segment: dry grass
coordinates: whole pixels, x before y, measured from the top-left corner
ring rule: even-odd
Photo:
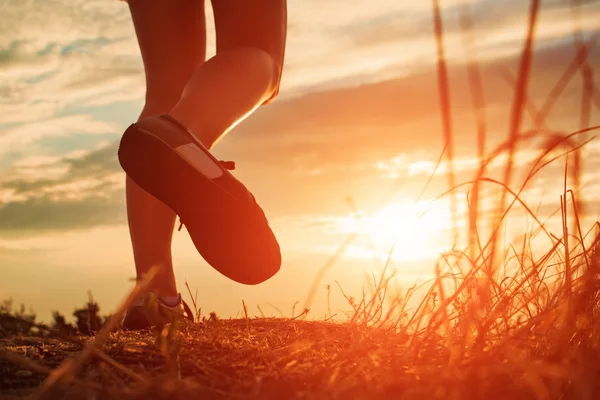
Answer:
[[[109,335],[105,343],[96,346],[69,384],[61,384],[44,393],[43,398],[105,398],[120,399],[235,398],[280,399],[284,398],[419,399],[449,398],[454,399],[499,399],[508,397],[518,399],[585,399],[599,392],[600,327],[596,305],[599,292],[598,270],[589,270],[589,275],[578,280],[572,297],[578,311],[575,324],[567,325],[565,297],[555,294],[554,298],[539,294],[546,289],[531,274],[517,278],[519,285],[512,285],[514,290],[505,289],[486,313],[478,313],[471,296],[438,296],[438,307],[432,295],[415,319],[405,315],[397,321],[383,320],[369,325],[362,318],[364,306],[358,307],[352,322],[338,323],[268,318],[229,320],[209,320],[181,328],[173,340],[180,343],[183,350],[178,352],[178,377],[174,375],[157,343],[157,334],[116,332]],[[95,340],[90,338],[53,338],[14,337],[0,341],[6,361],[0,364],[3,392],[22,397],[38,393],[44,378],[74,356],[80,355]],[[453,311],[443,314],[440,303],[453,303]],[[591,254],[590,265],[600,265],[599,255]],[[429,316],[427,323],[419,322],[420,315]],[[533,317],[517,318],[530,312]],[[528,297],[537,293],[535,302]]]
[[[457,184],[450,168],[450,189],[440,198],[469,187],[468,247],[443,253],[436,266],[436,276],[416,310],[406,307],[418,288],[411,288],[402,295],[389,292],[394,272],[386,268],[378,281],[369,282],[372,291],[357,299],[345,294],[351,311],[347,320],[340,323],[304,320],[322,276],[357,235],[349,235],[318,276],[304,306],[304,312],[293,318],[249,318],[244,304],[244,319],[221,320],[216,318],[159,332],[131,333],[113,330],[130,300],[150,282],[141,282],[96,337],[61,337],[46,331],[38,337],[11,336],[0,340],[0,393],[4,398],[135,399],[211,399],[232,398],[269,399],[301,398],[320,399],[476,399],[591,400],[600,397],[600,224],[585,230],[581,224],[582,204],[579,200],[582,168],[580,150],[588,141],[592,106],[600,107],[600,93],[595,86],[587,56],[600,34],[585,42],[578,27],[579,1],[573,0],[574,35],[577,55],[555,85],[546,101],[539,107],[527,96],[539,1],[531,1],[529,27],[516,77],[504,69],[501,74],[515,89],[507,142],[487,152],[485,110],[481,78],[470,32],[472,22],[468,7],[460,12],[467,50],[469,82],[477,124],[477,150],[482,163],[473,181]],[[556,216],[563,224],[559,235],[551,233],[535,211],[523,199],[523,194],[539,171],[556,162],[564,162],[561,203]],[[579,130],[569,133],[553,131],[545,121],[557,99],[579,70],[583,84]],[[453,138],[450,111],[450,88],[443,45],[442,17],[437,0],[433,4],[438,59],[440,102],[447,162],[453,162]],[[503,220],[518,206],[536,224],[524,234],[521,243],[510,243],[500,255]],[[510,182],[515,177],[513,161],[522,142],[542,137],[545,144],[518,186]],[[481,187],[489,184],[502,190],[494,215],[488,217],[480,211]],[[485,175],[489,165],[501,155],[508,158],[502,182]],[[479,225],[485,219],[495,221],[488,238],[483,237]],[[549,247],[542,253],[533,249],[532,240],[545,237]],[[525,113],[533,120],[533,129],[524,133],[521,128]]]

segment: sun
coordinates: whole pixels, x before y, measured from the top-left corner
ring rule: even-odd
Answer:
[[[398,202],[380,209],[374,213],[366,215],[362,212],[354,213],[340,220],[340,231],[347,233],[355,232],[369,241],[381,255],[387,254],[394,247],[393,258],[399,260],[420,260],[436,256],[440,250],[440,240],[444,234],[451,226],[451,215],[448,205],[442,202],[424,203]],[[364,252],[354,249],[355,254]]]

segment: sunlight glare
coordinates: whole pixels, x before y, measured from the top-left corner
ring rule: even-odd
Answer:
[[[440,252],[440,240],[446,237],[445,233],[451,228],[451,214],[447,203],[441,201],[432,203],[422,202],[417,204],[405,203],[397,203],[383,208],[367,216],[361,212],[352,214],[340,220],[339,229],[345,233],[357,233],[370,240],[379,256],[386,256],[396,241],[393,256],[394,260],[419,260],[434,257]],[[361,254],[365,254],[369,249],[365,249]]]

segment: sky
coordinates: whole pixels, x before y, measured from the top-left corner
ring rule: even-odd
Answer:
[[[444,146],[437,91],[436,54],[431,2],[398,0],[354,1],[289,0],[287,49],[280,94],[276,101],[262,108],[231,131],[214,149],[215,156],[236,161],[235,175],[251,189],[266,212],[282,246],[283,268],[273,279],[255,287],[233,283],[209,267],[196,252],[184,229],[173,236],[174,260],[180,291],[188,281],[204,311],[236,317],[246,301],[252,314],[290,314],[295,302],[303,303],[322,268],[351,233],[358,232],[357,238],[316,283],[317,294],[311,307],[315,316],[322,316],[327,308],[326,286],[337,281],[349,293],[361,290],[366,275],[379,273],[394,239],[398,241],[392,256],[401,287],[432,277],[435,260],[449,244],[451,224],[448,196],[432,202],[447,189],[444,163],[423,192]],[[92,294],[106,313],[116,306],[131,287],[134,268],[125,210],[124,175],[116,159],[117,143],[125,128],[136,120],[144,104],[145,83],[143,67],[127,3],[114,0],[3,0],[0,6],[0,174],[0,297],[33,308],[41,320],[49,320],[52,309],[68,314]],[[517,72],[530,2],[519,0],[441,0],[451,91],[457,182],[472,179],[477,163],[475,124],[465,66],[464,38],[458,22],[458,9],[468,3],[473,14],[475,50],[482,69],[486,106],[488,151],[506,139],[514,88],[504,77]],[[581,13],[574,15],[567,0],[543,0],[537,29],[529,99],[539,109],[574,56],[573,29],[579,25],[586,39],[600,30],[600,1],[581,1]],[[547,167],[530,185],[524,197],[534,203],[541,215],[550,217],[559,205],[564,163]],[[577,72],[550,112],[548,128],[562,134],[580,129],[581,77]],[[600,146],[589,134],[590,143],[583,149],[584,216],[591,222],[598,216]],[[517,164],[525,168],[538,153],[541,140],[518,148]],[[207,4],[208,56],[215,54],[212,12]],[[600,124],[600,92],[596,92],[589,125]],[[589,56],[592,74],[599,75],[600,51],[594,47]],[[341,292],[333,290],[331,300],[337,309],[345,309]],[[526,230],[523,216],[514,216],[515,232]],[[489,174],[499,174],[501,164],[496,163]],[[523,126],[532,122],[526,112]]]

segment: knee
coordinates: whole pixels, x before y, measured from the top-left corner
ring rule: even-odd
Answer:
[[[279,68],[277,63],[270,53],[264,50],[257,47],[243,47],[239,50],[246,53],[246,57],[249,59],[248,63],[253,63],[263,70],[268,71],[273,71],[277,72]]]
[[[261,68],[266,72],[267,81],[269,86],[269,90],[272,92],[276,90],[279,84],[279,78],[281,75],[281,67],[278,62],[274,59],[272,55],[263,50],[257,49],[259,53],[255,56],[259,59],[256,61],[261,64]]]
[[[276,90],[279,83],[279,78],[281,74],[281,67],[271,54],[264,50],[257,47],[241,47],[233,51],[237,53],[237,57],[243,60],[243,64],[247,72],[251,74],[256,79],[265,84],[267,92]]]

